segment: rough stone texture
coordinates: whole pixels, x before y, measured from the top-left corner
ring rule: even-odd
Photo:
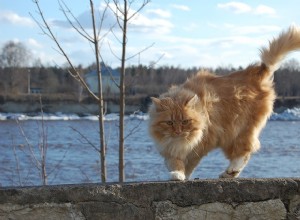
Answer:
[[[300,219],[300,196],[298,192],[298,195],[293,196],[290,201],[289,208],[288,212],[289,210],[288,218],[291,219]]]
[[[97,184],[67,185],[39,187],[0,188],[0,220],[17,219],[27,220],[44,219],[98,219],[220,219],[300,219],[300,178],[292,179],[247,179],[201,180],[181,182],[157,182],[114,184]]]
[[[251,202],[234,205],[231,204],[215,202],[215,203],[204,204],[199,206],[179,207],[175,205],[168,201],[159,202],[155,204],[155,213],[156,219],[170,219],[174,220],[181,219],[199,219],[203,220],[210,219],[218,219],[229,220],[233,219],[237,220],[260,219],[271,220],[269,219],[276,220],[285,219],[287,214],[285,207],[281,200],[277,199],[278,200],[271,200],[259,202]]]
[[[20,205],[10,204],[0,205],[0,219],[10,220],[14,219],[19,220],[23,219],[38,220],[44,219],[55,220],[61,219],[68,220],[82,220],[86,219],[79,210],[75,208],[72,204],[68,203],[63,204],[43,203],[44,204],[26,205]]]

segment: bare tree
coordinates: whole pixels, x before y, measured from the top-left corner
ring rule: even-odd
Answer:
[[[31,54],[30,52],[22,43],[18,42],[8,41],[3,47],[0,54],[0,66],[4,68],[6,68],[6,81],[8,81],[5,86],[4,92],[7,93],[9,89],[11,95],[12,94],[26,91],[26,86],[25,88],[27,78],[25,74],[22,73],[26,72],[26,71],[24,67],[28,67],[29,66],[29,62],[31,58]]]
[[[37,7],[38,14],[41,20],[42,21],[37,20],[35,17],[31,15],[36,22],[39,26],[43,33],[49,37],[56,45],[60,53],[64,56],[68,63],[70,67],[70,71],[69,72],[74,78],[80,82],[83,87],[87,90],[89,95],[97,101],[99,109],[98,114],[99,112],[99,125],[100,147],[101,174],[101,181],[106,183],[106,169],[105,154],[106,147],[104,125],[104,107],[103,103],[102,82],[101,72],[100,55],[100,46],[99,44],[101,36],[100,37],[100,32],[104,18],[105,10],[102,16],[101,23],[98,30],[95,24],[94,4],[92,0],[90,0],[90,11],[92,22],[92,34],[90,34],[85,30],[81,24],[72,13],[67,6],[63,1],[59,1],[61,9],[69,23],[80,35],[93,45],[96,64],[97,69],[98,83],[98,95],[92,92],[85,80],[80,73],[73,64],[69,57],[58,40],[45,18],[41,8],[38,0],[33,0]]]
[[[119,182],[125,182],[124,163],[124,130],[125,100],[125,73],[126,61],[136,55],[134,55],[128,58],[126,57],[127,37],[127,29],[129,21],[134,18],[137,14],[139,12],[151,1],[147,0],[143,0],[140,7],[131,14],[128,13],[131,11],[131,7],[135,0],[127,1],[129,0],[123,0],[123,4],[118,0],[112,0],[114,7],[111,7],[108,1],[107,4],[116,16],[118,25],[122,32],[122,40],[120,41],[122,45],[122,49],[120,61],[121,61],[120,80],[119,91],[120,89],[119,107],[120,111],[119,128]],[[140,53],[136,54],[137,55]]]
[[[48,177],[46,164],[48,145],[46,127],[44,123],[44,118],[41,96],[40,98],[41,114],[42,118],[41,123],[41,127],[39,130],[39,140],[40,138],[38,145],[38,153],[37,155],[33,146],[30,142],[23,128],[18,120],[16,120],[17,123],[19,127],[21,133],[26,142],[28,152],[27,153],[24,151],[29,157],[31,161],[39,172],[42,185],[47,185],[48,183]],[[16,154],[15,150],[14,148],[14,152],[17,164],[17,169],[19,172],[19,163]],[[18,173],[19,177],[20,178],[20,173],[19,175]],[[20,179],[19,181],[21,183]]]
[[[31,57],[30,52],[21,42],[17,42],[9,41],[3,47],[0,56],[0,65],[3,67],[10,67],[15,68],[28,66]]]
[[[103,100],[101,72],[100,59],[101,59],[100,50],[100,32],[104,18],[104,13],[102,16],[99,29],[96,28],[93,1],[90,0],[90,6],[93,29],[93,34],[91,35],[87,32],[76,18],[65,4],[63,1],[59,1],[62,10],[69,23],[79,34],[90,42],[94,47],[94,51],[97,68],[98,78],[98,96],[92,92],[79,73],[76,69],[53,33],[50,27],[46,21],[39,5],[38,0],[33,0],[37,6],[39,14],[42,20],[42,24],[35,19],[43,32],[45,34],[51,38],[56,44],[59,50],[67,60],[71,68],[70,74],[82,84],[84,88],[86,88],[90,95],[98,101],[99,107],[99,120],[101,155],[101,176],[102,182],[106,182],[105,153],[106,145],[104,131],[104,118],[103,114],[104,110]],[[121,64],[120,79],[120,83],[115,82],[120,90],[120,100],[119,105],[120,109],[119,132],[119,181],[123,182],[125,178],[124,171],[124,126],[125,104],[125,73],[126,61],[138,55],[149,47],[146,48],[138,53],[127,58],[126,56],[127,38],[127,30],[128,22],[134,18],[151,0],[143,0],[140,7],[136,10],[132,10],[131,6],[134,2],[134,0],[131,1],[125,0],[121,3],[117,0],[113,0],[112,4],[107,0],[106,5],[111,9],[115,16],[119,27],[122,33],[122,39],[120,40],[122,48],[121,57],[119,57]],[[114,24],[111,28],[111,31],[114,27]]]

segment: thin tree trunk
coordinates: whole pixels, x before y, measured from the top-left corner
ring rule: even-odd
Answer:
[[[127,18],[128,14],[127,7],[127,0],[124,0],[124,14],[123,27],[122,52],[121,63],[120,84],[120,110],[119,131],[119,182],[123,182],[125,181],[124,162],[124,127],[125,103],[125,67],[126,57],[127,29]]]
[[[42,125],[42,133],[40,134],[41,138],[40,148],[41,162],[41,176],[43,184],[43,185],[47,185],[48,184],[48,180],[46,167],[47,149],[48,149],[47,136],[45,129],[44,118],[43,105],[42,101],[42,97],[40,95],[39,99],[40,103],[40,108],[42,119],[41,121]]]
[[[82,86],[86,89],[91,96],[97,100],[99,108],[99,126],[100,148],[100,155],[99,155],[101,163],[101,178],[102,182],[106,182],[106,167],[105,156],[106,146],[104,130],[104,110],[102,88],[101,67],[100,62],[99,39],[100,32],[97,33],[97,29],[95,24],[95,20],[93,0],[90,0],[90,5],[92,21],[93,29],[93,36],[90,36],[80,23],[75,17],[69,9],[63,2],[64,1],[59,1],[61,9],[71,26],[82,36],[87,40],[94,45],[94,50],[97,68],[98,80],[98,96],[93,92],[87,84],[84,79],[76,69],[68,56],[58,41],[55,35],[52,31],[45,18],[39,5],[39,0],[32,0],[36,5],[38,9],[38,12],[43,22],[41,23],[31,15],[38,25],[44,34],[54,41],[59,50],[66,59],[69,64],[71,68],[70,75],[80,82]],[[70,12],[71,16],[75,21],[76,26],[68,16]],[[101,27],[103,21],[101,21]],[[65,8],[62,7],[63,4]],[[104,14],[102,18],[104,19]]]
[[[90,0],[92,19],[93,24],[94,44],[95,52],[96,62],[98,77],[98,94],[99,100],[98,99],[99,112],[99,120],[98,118],[99,126],[100,144],[101,154],[100,152],[101,170],[101,180],[102,182],[106,182],[106,156],[105,158],[106,151],[106,147],[104,131],[104,116],[103,111],[104,113],[103,101],[102,86],[101,67],[99,59],[99,42],[96,31],[95,21],[94,10],[93,2],[94,1]]]

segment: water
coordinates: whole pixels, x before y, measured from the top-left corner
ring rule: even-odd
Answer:
[[[44,140],[48,147],[46,165],[47,163],[48,184],[65,184],[95,182],[100,182],[100,165],[99,154],[97,150],[99,141],[97,116],[91,116],[79,117],[75,115],[67,115],[57,114],[44,116],[44,132],[40,115],[29,116],[22,114],[2,114],[0,116],[0,186],[41,185],[40,171],[35,159],[39,160],[39,147]],[[300,177],[300,109],[292,109],[279,114],[274,114],[261,135],[261,150],[252,157],[240,177]],[[152,141],[147,132],[147,115],[138,114],[126,117],[125,162],[125,175],[126,181],[159,181],[168,179],[168,172]],[[107,116],[105,121],[106,139],[108,144],[106,157],[108,182],[118,182],[118,116],[113,114]],[[203,159],[193,174],[191,178],[216,178],[226,167],[228,163],[220,150],[215,150]],[[31,153],[29,146],[33,147]],[[15,119],[20,119],[18,124]],[[25,131],[23,136],[21,130]]]

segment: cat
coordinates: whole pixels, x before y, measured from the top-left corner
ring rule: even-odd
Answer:
[[[273,111],[273,104],[276,97],[273,82],[273,72],[278,69],[280,61],[290,52],[300,48],[300,28],[292,25],[288,30],[284,31],[276,38],[269,42],[269,47],[263,47],[260,51],[261,63],[250,65],[245,69],[223,76],[219,76],[204,70],[187,79],[182,85],[173,86],[158,98],[151,97],[152,103],[149,108],[149,132],[156,144],[159,152],[165,160],[166,165],[170,173],[170,180],[187,180],[204,155],[217,147],[221,148],[230,163],[226,170],[220,174],[219,178],[233,178],[238,177],[253,153],[257,151],[260,147],[259,135]]]

